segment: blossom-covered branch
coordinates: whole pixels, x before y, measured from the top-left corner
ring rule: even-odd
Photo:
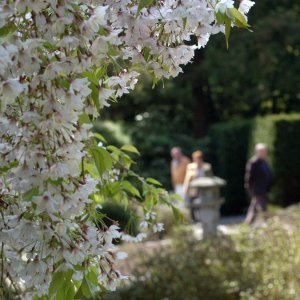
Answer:
[[[140,68],[147,69],[156,80],[177,76],[182,71],[181,66],[191,61],[195,50],[206,45],[211,35],[223,31],[230,19],[230,26],[248,27],[245,15],[254,3],[248,0],[242,0],[239,10],[233,8],[233,0],[180,0],[149,1],[145,5],[133,0],[85,0],[81,1],[61,0],[7,0],[0,2],[0,175],[1,226],[0,239],[2,245],[2,278],[21,289],[23,299],[32,299],[35,294],[67,299],[90,292],[91,282],[98,288],[115,288],[122,276],[113,268],[113,261],[118,258],[113,252],[113,239],[122,237],[118,227],[114,224],[109,228],[94,221],[96,195],[104,196],[104,183],[116,180],[113,169],[116,165],[110,156],[117,160],[126,156],[122,151],[106,149],[97,144],[90,121],[98,116],[101,109],[134,88],[137,82]],[[147,187],[150,204],[144,209],[146,225],[153,224],[154,231],[162,230],[162,225],[156,221],[152,206],[157,202],[150,183]],[[167,198],[160,188],[157,193]],[[191,37],[196,37],[197,42],[192,44]],[[136,197],[141,196],[132,188]],[[65,285],[58,288],[58,282]]]

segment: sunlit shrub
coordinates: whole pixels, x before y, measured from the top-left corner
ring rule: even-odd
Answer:
[[[270,299],[291,300],[300,299],[300,236],[298,230],[300,223],[298,219],[299,207],[295,207],[268,220],[261,228],[252,228],[241,226],[239,233],[231,236],[220,236],[216,239],[205,242],[195,240],[191,232],[184,230],[179,232],[171,247],[163,247],[142,264],[137,267],[135,278],[131,284],[108,296],[108,300],[177,300],[182,299],[197,300],[201,299],[214,300],[232,300],[236,299],[249,300]]]

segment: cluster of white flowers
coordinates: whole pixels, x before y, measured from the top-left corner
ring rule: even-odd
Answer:
[[[85,268],[74,268],[89,263],[99,270],[98,280],[105,287],[114,288],[122,276],[112,268],[113,260],[119,257],[112,254],[113,239],[122,237],[117,226],[98,228],[92,221],[82,217],[91,201],[89,196],[97,191],[98,181],[86,174],[81,166],[83,159],[88,156],[86,146],[91,137],[91,125],[78,122],[82,114],[97,118],[100,108],[109,105],[109,99],[116,99],[134,88],[139,74],[136,67],[141,66],[147,69],[157,78],[176,76],[182,71],[181,66],[192,60],[195,49],[205,46],[210,36],[223,30],[223,26],[217,24],[215,16],[216,4],[221,12],[232,5],[232,1],[200,0],[164,0],[151,7],[138,10],[139,1],[129,0],[24,0],[10,1],[0,1],[0,26],[1,30],[0,45],[0,198],[2,210],[0,240],[3,245],[4,269],[9,279],[23,286],[25,298],[31,299],[36,291],[40,295],[46,294],[53,274],[58,271],[72,269],[74,281],[84,277]],[[252,4],[250,0],[242,0],[241,5],[242,13],[247,13]],[[163,225],[157,222],[152,230],[157,231],[163,230]],[[191,36],[198,37],[198,44],[190,45]],[[152,219],[154,215],[147,215],[145,223]],[[124,240],[129,240],[129,236],[123,235]]]

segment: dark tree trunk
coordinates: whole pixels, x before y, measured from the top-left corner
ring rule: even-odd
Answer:
[[[209,127],[215,119],[215,112],[213,103],[211,98],[210,91],[207,81],[205,82],[199,82],[199,85],[195,87],[193,91],[196,101],[194,108],[194,122],[193,120],[194,126],[193,131],[195,136],[200,138],[205,136],[207,134]]]
[[[196,52],[194,63],[190,68],[196,68],[196,70],[190,74],[193,74],[193,78],[189,78],[193,83],[193,91],[195,102],[193,106],[194,112],[193,128],[193,132],[195,136],[200,138],[205,136],[210,126],[215,119],[215,111],[211,96],[207,73],[206,73],[201,65],[205,58],[205,52],[202,50]]]

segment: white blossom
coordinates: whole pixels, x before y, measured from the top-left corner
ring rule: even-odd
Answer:
[[[145,218],[148,222],[149,219],[151,222],[151,220],[155,220],[156,218],[156,212],[150,211],[151,212],[147,212],[145,216]]]
[[[255,3],[255,2],[248,0],[243,0],[240,2],[239,11],[243,14],[247,14],[251,8]]]
[[[164,224],[162,223],[155,223],[153,226],[153,232],[155,233],[160,232],[164,230]]]
[[[234,1],[232,0],[221,0],[216,4],[215,8],[216,12],[219,12],[224,14],[225,13],[227,9],[235,7],[234,6]]]

